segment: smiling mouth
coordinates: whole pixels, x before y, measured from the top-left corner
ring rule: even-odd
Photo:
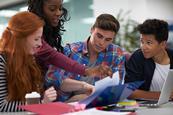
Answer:
[[[54,18],[53,23],[58,23],[59,21],[59,19],[57,19],[55,20]]]
[[[143,54],[147,54],[147,52],[143,52]]]

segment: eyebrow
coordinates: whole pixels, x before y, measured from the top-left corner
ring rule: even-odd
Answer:
[[[51,6],[57,7],[57,5],[53,4],[48,4],[46,5],[50,7]]]

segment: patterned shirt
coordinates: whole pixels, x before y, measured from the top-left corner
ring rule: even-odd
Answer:
[[[124,63],[125,65],[125,57],[123,53],[123,51],[119,46],[112,44],[111,44],[103,51],[99,53],[97,58],[95,62],[94,63],[90,63],[89,59],[89,55],[87,46],[88,40],[85,42],[78,42],[70,44],[67,44],[64,48],[64,54],[74,60],[75,60],[81,64],[82,64],[89,67],[99,65],[103,63],[107,65],[112,69],[113,73],[117,71],[119,71],[121,82],[120,80],[121,84],[124,80],[125,70]],[[86,77],[75,74],[68,72],[66,72],[63,70],[55,67],[51,65],[50,64],[49,69],[46,75],[46,84],[48,87],[52,85],[53,85],[57,88],[59,88],[63,80],[64,79],[68,77],[76,80],[85,81],[89,83],[94,85],[94,84],[99,78],[98,76],[94,78],[92,77]],[[61,93],[62,95],[62,92]]]

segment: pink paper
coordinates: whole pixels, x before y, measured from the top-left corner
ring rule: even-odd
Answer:
[[[74,109],[75,109],[73,105],[70,105],[65,103],[57,102],[52,102],[54,103],[42,104],[36,104],[28,105],[18,106],[21,108],[28,111],[41,115],[58,115],[74,111]]]

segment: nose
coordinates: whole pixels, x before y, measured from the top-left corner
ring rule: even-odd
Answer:
[[[58,9],[56,11],[56,15],[59,16],[63,15],[62,14],[62,10]]]
[[[141,49],[145,50],[146,48],[146,44],[142,43],[141,42],[140,47]]]
[[[42,41],[40,39],[37,45],[39,46],[37,47],[40,47],[42,46]]]
[[[105,42],[104,39],[100,39],[99,44],[101,46],[103,46]]]

